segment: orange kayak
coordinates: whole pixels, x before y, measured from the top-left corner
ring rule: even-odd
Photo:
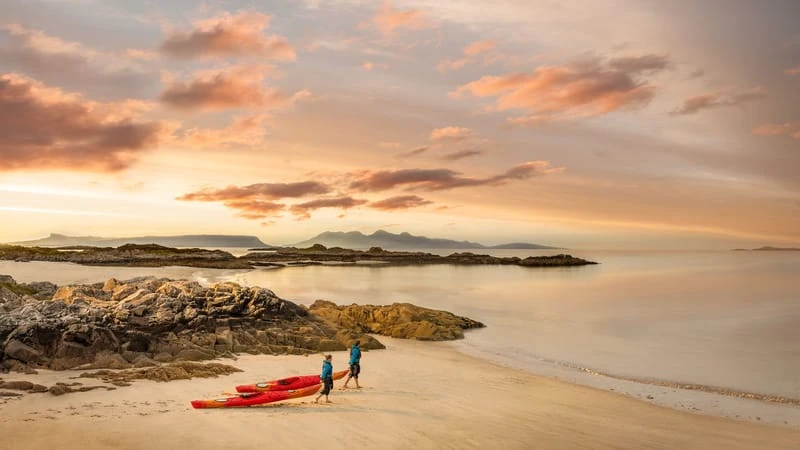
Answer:
[[[240,393],[267,392],[280,391],[298,389],[320,384],[321,382],[319,375],[308,375],[306,376],[298,376],[247,385],[242,385],[236,386],[236,391]],[[332,378],[338,380],[344,377],[350,371],[348,370],[338,372],[334,372]]]
[[[318,384],[300,389],[249,393],[237,395],[238,396],[209,400],[196,400],[190,402],[195,409],[212,408],[239,407],[245,407],[270,403],[290,399],[303,397],[312,395],[320,390],[322,385]]]

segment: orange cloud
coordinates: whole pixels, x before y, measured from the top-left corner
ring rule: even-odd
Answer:
[[[495,48],[496,44],[494,41],[484,40],[480,41],[475,41],[467,45],[462,51],[462,57],[455,60],[446,59],[441,61],[437,66],[437,70],[444,72],[457,70],[474,61],[478,56],[487,52]]]
[[[278,215],[281,212],[285,209],[285,205],[267,201],[244,199],[246,200],[233,200],[224,202],[224,205],[229,208],[237,211],[237,216],[247,219],[258,220],[264,219]]]
[[[647,106],[654,96],[656,88],[647,81],[646,77],[669,68],[669,62],[666,56],[656,55],[646,55],[637,57],[614,58],[606,61],[596,60],[561,66],[539,67],[531,73],[515,73],[499,76],[486,76],[461,86],[451,94],[452,98],[468,94],[477,97],[496,97],[496,102],[492,109],[499,111],[512,110],[529,110],[534,116],[566,119],[570,119],[600,115],[623,109],[638,109]],[[524,123],[524,119],[517,120]]]
[[[182,58],[210,58],[230,56],[252,56],[280,60],[294,60],[296,56],[294,48],[282,37],[275,35],[265,36],[264,31],[269,27],[270,15],[253,12],[240,12],[236,14],[225,12],[215,17],[194,22],[192,28],[187,31],[175,31],[168,35],[161,46],[161,51],[171,56]]]
[[[303,181],[305,182],[285,183],[259,183],[240,187],[234,186],[230,186],[220,189],[205,189],[178,197],[177,200],[186,201],[200,201],[204,202],[231,201],[249,199],[265,199],[274,200],[286,198],[295,198],[318,194],[326,194],[330,192],[330,188],[324,184],[314,181]]]
[[[495,48],[496,44],[494,41],[486,40],[480,41],[475,41],[467,45],[462,51],[464,55],[469,56],[473,56],[481,54],[489,51]]]
[[[215,110],[237,108],[260,107],[276,107],[288,105],[296,100],[310,96],[309,91],[300,91],[291,96],[263,86],[263,82],[269,69],[269,66],[234,66],[218,70],[199,72],[189,81],[169,81],[159,98],[161,102],[178,109],[204,109]]]
[[[345,210],[353,208],[367,203],[367,200],[357,199],[347,196],[330,198],[312,200],[307,202],[291,205],[290,210],[292,213],[300,218],[306,219],[310,217],[311,212],[317,209],[326,208],[337,208]]]
[[[87,101],[77,94],[66,93],[21,75],[12,73],[0,75],[0,110],[5,111],[0,116],[0,171],[25,168],[38,169],[69,169],[103,171],[118,171],[126,168],[136,160],[139,153],[152,149],[170,138],[176,126],[166,122],[136,121],[135,112],[143,107],[140,102],[108,104]]]
[[[790,68],[785,70],[785,72],[787,75],[794,76],[800,75],[800,65],[797,66],[792,68]]]
[[[788,122],[781,124],[768,124],[762,125],[753,129],[752,134],[760,136],[773,136],[790,135],[795,139],[800,140],[800,122]]]
[[[368,205],[370,208],[387,211],[407,209],[428,205],[434,202],[427,200],[415,195],[406,195],[404,196],[397,196],[378,201],[372,202]]]
[[[738,90],[724,91],[700,95],[686,99],[681,107],[677,108],[670,113],[674,115],[691,115],[704,110],[717,108],[734,107],[766,98],[766,91],[760,87],[757,87],[745,90]]]
[[[471,129],[463,127],[457,127],[452,126],[448,127],[438,128],[431,131],[430,138],[433,141],[461,141],[469,138],[473,136],[473,132]]]
[[[398,10],[393,8],[390,1],[386,1],[378,12],[372,19],[372,25],[386,35],[390,34],[397,29],[417,30],[432,26],[430,22],[420,10]]]
[[[255,115],[246,115],[234,117],[232,122],[228,127],[214,129],[200,128],[191,128],[186,130],[179,144],[187,147],[196,148],[201,148],[222,147],[231,145],[246,146],[261,144],[266,136],[266,122],[270,116],[266,114],[257,114]]]
[[[512,168],[501,174],[485,178],[464,177],[458,172],[448,169],[414,169],[384,170],[368,172],[357,175],[355,180],[351,182],[350,188],[357,191],[366,192],[381,191],[398,188],[404,188],[411,190],[438,191],[470,186],[493,185],[500,185],[512,180],[521,180],[539,176],[562,172],[564,168],[552,168],[549,162],[543,161],[534,161],[521,164]]]

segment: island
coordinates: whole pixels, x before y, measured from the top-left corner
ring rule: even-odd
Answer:
[[[515,257],[502,257],[466,252],[458,252],[443,256],[424,252],[388,251],[376,246],[365,251],[338,247],[328,248],[319,244],[306,248],[280,248],[273,251],[257,251],[238,257],[224,251],[194,248],[180,249],[151,244],[142,245],[128,244],[118,247],[103,247],[73,246],[52,248],[11,245],[0,245],[0,259],[21,262],[33,261],[66,262],[84,265],[142,267],[180,266],[227,269],[251,269],[257,267],[292,267],[312,265],[351,266],[356,265],[389,266],[445,264],[458,265],[510,265],[526,267],[560,267],[589,265],[597,263],[565,254],[543,256]]]

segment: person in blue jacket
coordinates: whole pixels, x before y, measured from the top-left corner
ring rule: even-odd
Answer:
[[[327,354],[323,361],[322,367],[322,371],[320,377],[323,383],[323,389],[315,400],[315,403],[318,403],[320,398],[324,395],[326,399],[326,403],[332,403],[328,397],[333,387],[333,377],[332,379],[333,372],[332,359],[332,355]]]
[[[350,371],[346,380],[344,384],[343,388],[347,388],[349,382],[351,378],[355,379],[356,388],[362,388],[359,384],[358,379],[360,371],[360,359],[361,357],[360,342],[358,339],[352,346],[350,352],[350,359],[349,363],[350,367]]]

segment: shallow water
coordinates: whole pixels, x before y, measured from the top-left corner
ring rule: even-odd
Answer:
[[[307,267],[242,271],[177,268],[127,268],[85,267],[68,264],[0,262],[0,273],[12,275],[20,281],[48,280],[60,283],[101,281],[109,277],[126,278],[148,274],[212,282],[226,279],[270,288],[280,296],[306,305],[321,298],[341,303],[373,303],[409,302],[462,314],[486,323],[488,328],[470,333],[456,348],[509,365],[542,373],[554,368],[582,368],[622,377],[684,382],[800,399],[800,253],[724,252],[585,252],[570,250],[572,254],[601,262],[601,265],[570,268],[527,268],[503,266]],[[533,252],[507,250],[493,254],[528,256]]]

